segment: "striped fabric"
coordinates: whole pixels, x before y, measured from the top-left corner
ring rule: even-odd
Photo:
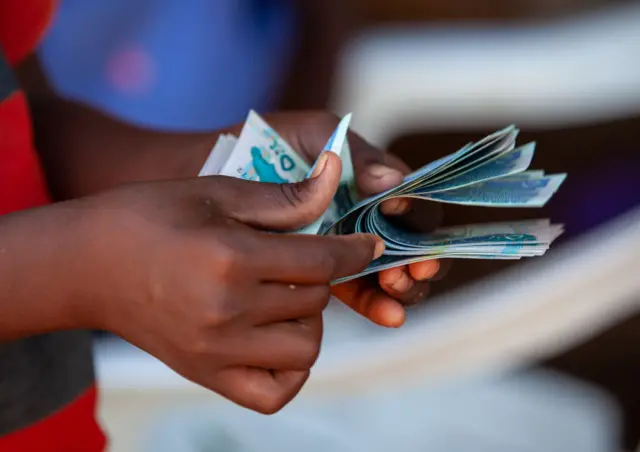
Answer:
[[[89,332],[65,332],[34,337],[20,341],[0,344],[0,451],[5,452],[75,452],[102,451],[105,446],[105,439],[95,420],[96,394],[91,357],[91,338]],[[43,175],[33,144],[31,124],[26,100],[11,69],[31,53],[45,29],[54,7],[53,0],[0,0],[0,215],[19,210],[43,205],[49,202]]]

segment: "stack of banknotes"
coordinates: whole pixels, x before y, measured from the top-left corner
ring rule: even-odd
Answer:
[[[535,142],[516,147],[517,127],[509,126],[436,161],[430,163],[406,176],[402,184],[383,193],[362,200],[358,195],[347,135],[351,115],[345,115],[322,151],[340,155],[343,167],[340,185],[329,209],[314,223],[297,232],[311,234],[347,234],[359,232],[373,233],[383,238],[386,244],[385,253],[362,272],[333,282],[339,283],[385,269],[429,259],[455,258],[472,259],[514,259],[543,255],[552,243],[563,231],[563,226],[553,224],[547,219],[457,226],[438,229],[430,233],[420,233],[402,229],[390,222],[378,211],[379,204],[391,198],[406,197],[438,202],[487,207],[543,207],[565,180],[566,174],[547,175],[542,171],[528,169],[535,151]],[[221,175],[269,183],[284,183],[299,182],[310,176],[313,168],[272,129],[259,115],[251,111],[239,136],[221,135],[201,171],[200,176]]]

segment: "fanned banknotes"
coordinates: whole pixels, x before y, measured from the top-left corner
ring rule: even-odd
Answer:
[[[509,126],[436,161],[430,163],[408,175],[400,185],[380,194],[364,199],[358,196],[347,136],[351,114],[341,120],[322,152],[332,152],[342,157],[343,169],[340,185],[329,209],[314,223],[297,232],[311,234],[344,234],[367,232],[380,236],[386,243],[386,252],[363,272],[333,282],[338,283],[393,267],[430,259],[454,258],[459,259],[517,259],[543,255],[552,243],[563,231],[562,225],[553,225],[547,219],[502,223],[492,223],[442,228],[429,233],[420,233],[404,230],[389,222],[379,211],[379,204],[393,198],[406,197],[438,202],[487,207],[543,207],[565,180],[566,174],[547,175],[542,171],[529,169],[535,150],[535,142],[516,147],[517,127]],[[303,181],[314,170],[255,112],[251,110],[239,137],[221,135],[199,175],[222,175],[269,183],[286,183]]]

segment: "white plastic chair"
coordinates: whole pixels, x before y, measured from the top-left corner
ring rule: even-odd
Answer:
[[[503,25],[439,26],[378,29],[355,40],[342,60],[334,106],[339,113],[354,112],[353,127],[374,143],[385,147],[389,140],[404,132],[465,128],[472,126],[478,128],[515,123],[522,127],[544,127],[618,118],[640,113],[640,3],[634,2],[626,6],[539,25]]]

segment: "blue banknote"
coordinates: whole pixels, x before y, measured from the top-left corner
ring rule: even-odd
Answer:
[[[519,130],[511,125],[425,165],[406,176],[401,184],[377,195],[365,198],[359,196],[348,138],[351,114],[342,119],[322,150],[340,156],[343,168],[340,183],[329,209],[311,224],[293,233],[342,235],[363,232],[376,234],[386,242],[385,254],[373,262],[362,272],[333,282],[338,283],[394,267],[431,259],[503,259],[510,260],[543,255],[564,230],[563,225],[553,224],[547,219],[455,226],[428,232],[417,232],[404,229],[381,213],[379,205],[391,199],[403,197],[426,201],[499,208],[516,207],[536,208],[544,206],[564,182],[566,174],[547,175],[544,171],[529,169],[536,150],[536,143],[515,146]],[[255,112],[250,113],[239,137],[221,135],[199,175],[224,175],[262,182],[281,183],[298,182],[310,177],[316,165],[311,166]]]

